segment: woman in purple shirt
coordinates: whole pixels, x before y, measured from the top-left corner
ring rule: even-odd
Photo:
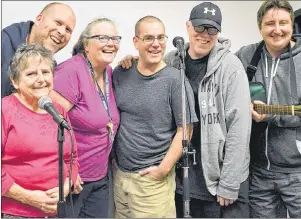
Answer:
[[[117,31],[113,22],[105,17],[91,22],[82,33],[78,41],[73,49],[73,57],[67,60],[58,66],[55,71],[54,86],[54,90],[51,95],[54,100],[64,106],[68,113],[75,135],[78,145],[79,174],[77,182],[74,186],[73,196],[74,216],[71,210],[70,203],[67,203],[66,213],[67,217],[93,218],[104,218],[108,217],[109,184],[108,181],[108,167],[109,157],[112,147],[112,143],[120,121],[119,113],[115,103],[115,99],[112,87],[112,69],[109,65],[114,59],[119,48],[119,44],[121,37],[117,35]]]

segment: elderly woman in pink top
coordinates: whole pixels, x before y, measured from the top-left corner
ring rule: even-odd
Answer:
[[[57,210],[59,180],[58,178],[59,166],[58,144],[57,139],[58,125],[53,121],[53,117],[43,109],[39,108],[39,101],[41,97],[47,96],[53,88],[53,72],[54,66],[53,53],[40,45],[27,45],[23,44],[18,47],[9,67],[9,73],[13,88],[13,93],[1,99],[2,103],[1,122],[2,135],[1,144],[1,168],[2,174],[1,181],[2,185],[1,194],[1,213],[3,218],[34,218],[55,217]],[[76,180],[78,173],[77,151],[75,143],[73,150],[74,158],[71,157],[72,149],[71,136],[69,132],[65,131],[65,137],[63,159],[64,194],[65,198],[69,193],[69,188]],[[60,105],[53,103],[58,112],[68,120],[67,112]],[[68,181],[72,178],[72,182]]]
[[[118,50],[121,38],[117,33],[114,23],[105,17],[91,22],[82,33],[77,43],[73,49],[73,57],[64,62],[57,67],[55,72],[54,89],[51,95],[52,99],[61,104],[67,111],[74,131],[78,146],[79,174],[74,193],[78,193],[82,189],[84,190],[78,194],[73,194],[74,214],[70,211],[70,203],[67,203],[67,217],[96,218],[103,218],[108,217],[108,202],[109,198],[108,167],[109,157],[112,147],[112,143],[119,124],[120,119],[112,87],[112,69],[109,65],[114,59]],[[77,185],[81,182],[81,186]]]

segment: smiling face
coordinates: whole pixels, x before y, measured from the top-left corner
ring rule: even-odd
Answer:
[[[118,43],[114,43],[112,39],[109,39],[108,42],[101,42],[100,38],[96,37],[95,38],[87,39],[84,44],[85,50],[85,52],[89,60],[92,64],[94,66],[106,66],[111,63],[112,63],[119,49],[119,45]],[[108,22],[99,22],[101,23],[96,23],[91,29],[89,36],[101,35],[105,35],[111,37],[115,37],[118,35],[116,29],[114,25]]]
[[[43,59],[40,56],[36,55],[35,56],[29,57],[24,68],[20,70],[17,80],[11,80],[14,87],[17,91],[17,93],[21,99],[30,105],[33,105],[37,103],[40,97],[44,96],[48,96],[48,95],[53,88],[53,75],[50,65],[51,67],[50,61]]]
[[[193,26],[190,21],[187,21],[186,25],[188,34],[189,36],[189,45],[190,43],[189,51],[188,51],[190,56],[195,59],[203,57],[209,54],[213,47],[217,41],[218,37],[218,34],[214,35],[209,35],[206,29],[203,33],[199,33],[195,31]]]
[[[282,52],[287,46],[291,40],[292,35],[293,31],[293,26],[291,18],[289,12],[283,9],[277,9],[271,8],[273,9],[268,10],[263,17],[262,22],[260,27],[260,32],[266,44],[268,50],[271,54],[272,55],[276,53]]]
[[[150,65],[157,64],[161,63],[165,52],[166,46],[165,28],[161,22],[156,20],[153,20],[149,21],[143,21],[140,23],[139,30],[139,36],[134,37],[133,40],[135,47],[139,52],[139,61],[140,61],[146,65]],[[147,42],[153,37],[158,38],[151,42]]]
[[[33,39],[33,43],[38,43],[42,45],[54,53],[58,52],[60,50],[66,46],[70,39],[75,26],[76,20],[74,13],[70,7],[66,5],[61,4],[54,5],[37,16],[35,23],[35,30],[32,37]]]

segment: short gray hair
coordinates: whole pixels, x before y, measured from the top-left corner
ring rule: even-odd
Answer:
[[[24,70],[28,65],[29,58],[36,57],[41,57],[41,59],[48,61],[52,72],[54,71],[55,63],[53,55],[53,53],[44,47],[38,44],[30,44],[32,45],[21,44],[17,49],[12,60],[11,61],[8,70],[9,75],[12,80],[17,81],[18,81],[20,73],[20,72]],[[14,90],[13,86],[12,89]]]
[[[81,34],[76,44],[74,45],[72,53],[73,56],[79,53],[85,53],[85,51],[84,44],[87,39],[88,36],[90,36],[92,28],[97,24],[100,23],[109,23],[113,25],[115,28],[115,25],[113,21],[107,18],[97,18],[88,24],[85,29]]]

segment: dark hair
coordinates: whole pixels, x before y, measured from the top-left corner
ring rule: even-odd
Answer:
[[[139,36],[140,32],[140,26],[142,22],[152,22],[156,21],[161,23],[163,26],[165,30],[165,27],[162,21],[158,18],[154,16],[149,15],[144,17],[143,17],[137,21],[136,25],[135,26],[135,36]]]
[[[98,18],[89,23],[81,34],[76,44],[74,45],[72,53],[73,56],[79,53],[84,53],[85,51],[84,44],[88,36],[90,36],[91,32],[91,30],[96,24],[101,23],[109,23],[115,26],[114,22],[111,20],[107,18]]]
[[[267,11],[273,8],[278,9],[283,9],[287,11],[290,15],[292,22],[293,25],[294,21],[294,14],[292,6],[290,5],[288,1],[278,0],[273,0],[271,1],[267,1],[263,2],[263,3],[259,9],[257,13],[257,23],[259,28],[261,29],[262,20]]]

